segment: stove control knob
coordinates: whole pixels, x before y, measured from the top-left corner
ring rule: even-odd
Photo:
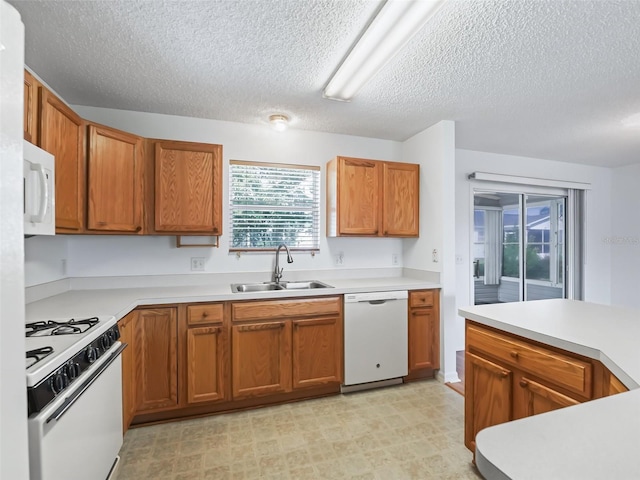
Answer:
[[[80,374],[80,368],[79,364],[74,362],[70,362],[66,367],[66,374],[69,380],[71,381],[77,378]]]
[[[101,348],[105,351],[114,343],[108,334],[109,333],[104,333],[100,339],[100,344]]]
[[[58,372],[50,377],[50,385],[52,392],[56,395],[63,391],[68,384],[66,376],[62,372]]]
[[[91,364],[97,360],[99,356],[99,352],[97,348],[89,346],[86,350],[86,361]]]
[[[116,331],[112,330],[110,330],[106,332],[107,337],[109,338],[110,342],[111,345],[116,342],[117,338],[116,333]]]

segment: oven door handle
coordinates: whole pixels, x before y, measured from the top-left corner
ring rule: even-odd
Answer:
[[[97,368],[95,372],[88,378],[84,382],[72,395],[68,397],[62,405],[56,410],[52,414],[45,422],[47,424],[53,421],[58,421],[68,410],[98,378],[117,358],[127,346],[127,344],[121,344],[110,356],[107,361]]]

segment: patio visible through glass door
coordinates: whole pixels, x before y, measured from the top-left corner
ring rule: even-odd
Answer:
[[[488,191],[475,191],[474,196],[473,268],[474,305],[551,298],[565,298],[565,268],[566,262],[565,219],[566,197],[560,196]]]

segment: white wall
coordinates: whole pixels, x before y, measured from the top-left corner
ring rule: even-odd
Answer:
[[[610,242],[611,252],[611,303],[615,305],[640,308],[640,300],[639,290],[640,282],[640,164],[617,168],[612,170],[612,227],[610,233],[604,240]]]
[[[0,0],[0,42],[3,50],[0,54],[0,215],[2,221],[0,227],[0,446],[0,479],[27,480],[29,476],[27,432],[27,414],[25,365],[24,310],[24,269],[22,197],[22,144],[24,36],[24,27],[16,10],[5,2]]]
[[[587,193],[586,220],[586,229],[585,300],[591,302],[609,304],[611,300],[610,290],[611,278],[611,249],[604,239],[610,235],[612,206],[611,199],[611,169],[539,159],[456,149],[456,182],[455,211],[457,236],[455,242],[457,254],[462,257],[462,262],[456,265],[457,277],[458,307],[472,305],[471,287],[470,241],[472,237],[471,226],[471,184],[467,177],[471,173],[475,171],[589,183],[593,186]],[[460,317],[457,326],[457,349],[464,349],[464,321]],[[481,181],[474,184],[481,187]]]
[[[421,169],[420,174],[421,193],[420,200],[420,238],[405,240],[403,261],[405,268],[439,272],[441,287],[441,373],[445,381],[458,381],[455,366],[455,347],[450,341],[454,340],[456,313],[455,251],[454,247],[455,229],[454,209],[455,203],[455,126],[453,121],[442,121],[437,124],[407,140],[402,146],[402,161],[420,164]],[[434,249],[436,253],[434,262]]]
[[[66,278],[67,274],[66,269],[66,264],[68,257],[67,247],[69,237],[64,235],[58,235],[53,237],[41,236],[37,236],[24,239],[25,257],[25,286],[29,286],[38,285]]]
[[[221,248],[176,249],[174,237],[96,236],[69,236],[62,240],[68,242],[67,257],[67,274],[72,277],[83,276],[137,275],[156,274],[190,274],[190,256],[206,257],[205,271],[210,273],[225,272],[268,272],[273,268],[274,254],[243,254],[240,258],[228,253],[229,230],[228,187],[228,159],[315,165],[322,166],[322,186],[325,182],[325,166],[327,161],[338,155],[397,161],[401,161],[401,144],[397,142],[368,138],[291,129],[284,133],[275,132],[266,125],[256,125],[99,108],[75,106],[75,110],[84,118],[146,137],[223,144],[224,174],[223,210],[225,234],[220,237]],[[324,235],[325,227],[325,195],[323,187],[321,201],[321,236],[320,253],[314,257],[309,254],[294,254],[294,263],[285,267],[285,272],[297,270],[320,270],[392,267],[392,254],[398,254],[401,267],[403,240],[399,239],[366,239],[344,238],[327,239]],[[30,259],[34,260],[33,268],[28,265],[27,280],[29,285],[38,284],[42,279],[53,280],[61,270],[61,260],[65,253],[63,244],[51,244],[54,240],[44,238],[37,245],[55,253],[49,263],[28,246]],[[334,265],[334,255],[344,252],[344,264],[339,267]]]

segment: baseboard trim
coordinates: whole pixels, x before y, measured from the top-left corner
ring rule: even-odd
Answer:
[[[366,390],[383,387],[395,385],[404,383],[402,377],[397,378],[379,381],[346,386],[342,384],[340,388],[341,393],[350,393],[358,391]]]

